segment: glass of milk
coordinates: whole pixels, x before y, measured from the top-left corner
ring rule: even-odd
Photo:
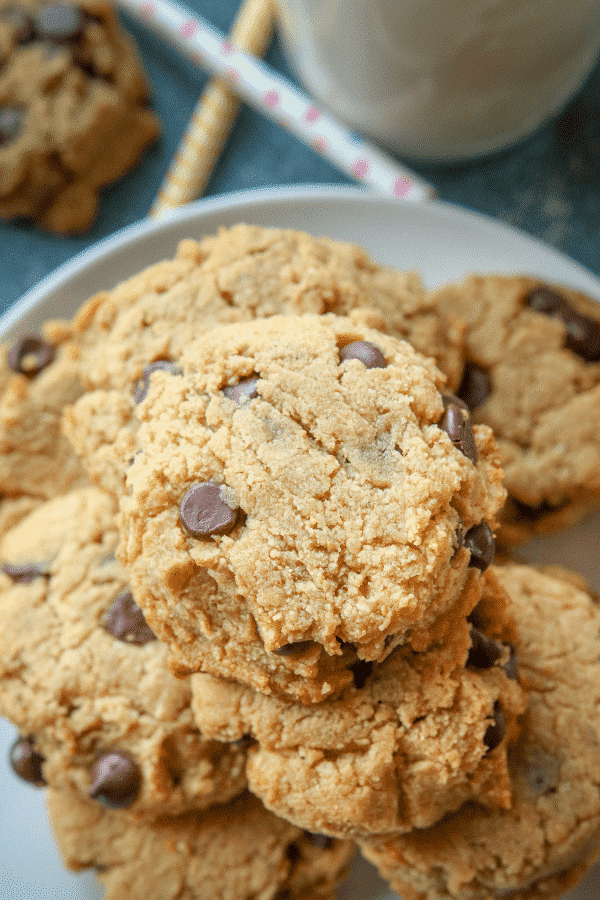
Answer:
[[[594,66],[600,50],[600,0],[277,0],[283,41],[296,74],[312,95],[349,123],[401,155],[420,161],[448,162],[478,156],[509,146],[558,113]]]

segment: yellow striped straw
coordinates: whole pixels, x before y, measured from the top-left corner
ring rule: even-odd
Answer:
[[[236,118],[241,101],[232,93],[225,79],[217,78],[211,81],[203,91],[155,200],[148,214],[151,218],[162,218],[175,208],[195,199],[203,193]],[[273,33],[274,15],[272,0],[244,0],[228,37],[232,45],[261,57],[266,50]]]

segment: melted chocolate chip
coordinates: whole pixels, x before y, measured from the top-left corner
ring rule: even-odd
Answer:
[[[84,25],[84,16],[80,8],[74,4],[48,3],[41,6],[37,11],[34,18],[35,31],[40,37],[57,42],[62,42],[74,40],[82,33]]]
[[[240,381],[238,384],[223,387],[223,394],[230,399],[239,404],[243,403],[248,400],[258,396],[257,389],[257,385],[260,379],[256,376]]]
[[[309,649],[315,642],[308,640],[286,644],[274,650],[273,652],[284,657],[297,655],[302,653]]]
[[[490,752],[501,743],[506,733],[506,723],[503,711],[499,701],[495,701],[493,710],[494,716],[494,720],[485,732],[483,741]]]
[[[42,765],[44,761],[44,757],[37,753],[33,747],[33,740],[30,738],[19,737],[12,745],[9,751],[9,762],[13,770],[18,777],[30,784],[39,787],[43,787],[46,783],[42,771]]]
[[[358,662],[349,667],[349,668],[353,675],[354,679],[354,684],[357,689],[361,689],[365,684],[372,672],[374,663],[370,661],[359,660]]]
[[[141,403],[147,395],[150,385],[150,378],[153,372],[160,370],[175,375],[181,375],[182,371],[176,364],[167,360],[158,360],[145,367],[142,375],[136,384],[134,391],[134,402],[137,404]]]
[[[298,844],[294,842],[289,845],[286,849],[286,855],[290,862],[294,865],[300,860],[301,856],[301,852]]]
[[[235,526],[239,517],[239,510],[232,509],[223,498],[222,486],[209,480],[193,486],[185,494],[180,505],[180,519],[186,530],[194,537],[199,539],[208,538],[213,535],[221,535],[230,532]]]
[[[40,564],[28,564],[24,563],[19,565],[5,564],[1,566],[1,570],[16,583],[29,583],[38,577],[44,576],[48,574],[44,566]]]
[[[98,758],[94,764],[91,771],[92,784],[89,791],[89,796],[111,809],[120,809],[128,807],[133,803],[138,795],[141,785],[141,774],[138,766],[129,755],[120,751],[113,751]]]
[[[519,516],[533,522],[537,521],[546,515],[554,513],[561,509],[564,504],[552,505],[545,501],[537,506],[533,507],[511,498],[510,502],[514,507]]]
[[[485,521],[474,526],[465,534],[464,543],[466,548],[470,551],[471,557],[469,564],[472,567],[476,567],[483,571],[492,563],[495,551],[495,542],[492,530]]]
[[[465,403],[452,395],[444,395],[443,399],[445,408],[444,413],[439,423],[439,427],[447,433],[454,446],[462,452],[467,458],[476,464],[478,457],[478,453],[473,433],[469,411]]]
[[[132,594],[127,590],[118,595],[105,616],[104,627],[108,633],[119,640],[130,643],[142,645],[155,640],[156,636],[147,624],[142,611],[134,601]]]
[[[501,658],[504,652],[504,646],[503,644],[488,637],[477,628],[471,627],[470,631],[471,643],[467,659],[467,665],[477,668],[484,669],[490,668],[495,662]]]
[[[0,107],[0,146],[4,145],[15,139],[21,131],[24,120],[24,112],[22,108],[15,105],[7,104]]]
[[[374,345],[367,341],[357,341],[352,342],[340,349],[339,354],[340,362],[350,359],[356,359],[363,363],[367,369],[376,368],[385,368],[387,364],[381,351]]]
[[[332,837],[318,833],[314,833],[309,831],[305,831],[305,836],[310,843],[317,849],[322,850],[330,849],[334,842]]]
[[[483,369],[473,364],[468,362],[465,366],[461,383],[457,392],[459,399],[463,400],[471,412],[483,404],[491,392],[491,381],[487,372]]]
[[[51,363],[54,357],[54,347],[42,338],[34,334],[21,339],[14,344],[8,354],[7,363],[11,370],[31,377],[35,376]]]
[[[600,360],[600,325],[596,320],[582,314],[575,310],[568,300],[554,290],[541,284],[530,292],[525,299],[526,305],[535,311],[561,320],[566,328],[566,337],[565,346],[585,360],[591,362]]]

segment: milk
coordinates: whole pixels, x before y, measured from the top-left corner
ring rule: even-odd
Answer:
[[[295,72],[311,94],[350,124],[400,154],[416,160],[452,161],[484,154],[512,144],[560,111],[593,67],[600,49],[600,2],[596,0],[372,0],[278,0],[282,37]]]

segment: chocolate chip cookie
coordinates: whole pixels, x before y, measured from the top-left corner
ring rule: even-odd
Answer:
[[[159,121],[147,106],[148,90],[136,49],[120,25],[113,7],[102,0],[0,0],[0,217],[6,219],[29,219],[44,229],[60,234],[80,233],[90,227],[96,216],[100,189],[130,170],[159,134]]]
[[[178,362],[182,373],[155,371],[149,391],[138,408],[137,453],[127,471],[127,492],[121,499],[119,556],[130,572],[135,597],[158,635],[189,670],[203,668],[202,634],[208,637],[207,613],[214,601],[216,587],[237,595],[238,614],[254,622],[254,637],[248,632],[246,653],[252,660],[260,647],[297,673],[304,653],[322,649],[331,657],[341,657],[348,643],[362,660],[383,659],[415,629],[426,627],[456,602],[470,567],[484,569],[492,559],[495,517],[504,496],[495,442],[487,426],[472,427],[460,401],[441,393],[443,378],[432,362],[406,343],[364,327],[359,318],[327,316],[279,317],[213,331],[187,349]],[[212,631],[209,639],[225,653],[227,624],[221,633]],[[252,675],[242,665],[234,677],[252,685]],[[320,700],[331,691],[323,685]]]
[[[128,424],[135,426],[136,392],[151,377],[149,367],[170,361],[174,366],[187,346],[205,332],[221,324],[238,323],[279,314],[327,313],[347,314],[354,309],[372,308],[370,323],[408,341],[425,355],[433,356],[448,379],[448,390],[458,385],[462,370],[462,328],[446,320],[430,301],[417,274],[397,271],[374,263],[360,248],[295,231],[239,225],[199,241],[182,241],[175,258],[152,266],[112,290],[93,297],[82,309],[75,322],[83,369],[89,393],[78,403],[66,423],[68,433],[93,480],[115,493],[121,492],[125,467],[136,446]]]
[[[117,540],[114,501],[95,487],[85,487],[39,505],[5,532],[0,543],[0,629],[3,649],[0,658],[0,712],[15,724],[20,733],[12,748],[11,761],[15,772],[27,781],[75,791],[101,805],[120,810],[129,818],[145,819],[197,809],[230,799],[245,788],[244,748],[203,739],[190,715],[190,682],[174,678],[167,669],[167,648],[158,642],[133,599],[126,574],[113,556]]]
[[[250,742],[247,765],[249,787],[273,812],[309,830],[345,837],[425,828],[468,801],[476,801],[488,807],[510,808],[511,789],[506,762],[507,749],[518,735],[517,719],[525,707],[525,696],[519,684],[511,646],[515,626],[506,611],[506,598],[496,579],[486,573],[481,581],[473,572],[460,603],[440,624],[437,643],[421,653],[401,645],[381,664],[360,662],[353,667],[354,683],[337,699],[310,707],[268,696],[238,684],[203,674],[192,675],[193,709],[204,736],[230,741],[245,739]]]
[[[80,376],[76,349],[72,342],[72,328],[67,322],[53,321],[45,324],[41,331],[25,334],[0,350],[0,493],[7,497],[29,496],[48,499],[89,481],[70,443],[61,431],[60,423],[65,408],[77,400],[84,390],[84,384]]]
[[[495,810],[469,804],[433,827],[390,839],[360,842],[362,851],[406,900],[493,900],[506,897],[516,900],[552,900],[571,888],[598,856],[600,832],[600,786],[597,775],[600,765],[600,612],[596,601],[570,581],[523,565],[509,564],[494,571],[509,596],[518,628],[514,646],[520,677],[530,696],[519,741],[509,750],[508,761],[513,793],[511,809]]]
[[[164,817],[154,823],[131,823],[114,811],[102,809],[83,800],[77,794],[49,789],[48,808],[52,827],[65,863],[76,870],[95,865],[107,900],[224,900],[333,900],[337,886],[346,875],[355,848],[349,843],[304,832],[268,812],[255,797],[246,792],[226,805],[174,817]]]
[[[447,285],[432,294],[433,301],[448,315],[465,322],[467,329],[467,365],[458,393],[468,405],[476,422],[484,422],[492,428],[499,444],[509,499],[502,516],[502,540],[511,543],[520,542],[533,533],[556,530],[574,522],[600,502],[600,309],[598,303],[572,290],[550,286],[530,277],[471,275],[460,283]]]

